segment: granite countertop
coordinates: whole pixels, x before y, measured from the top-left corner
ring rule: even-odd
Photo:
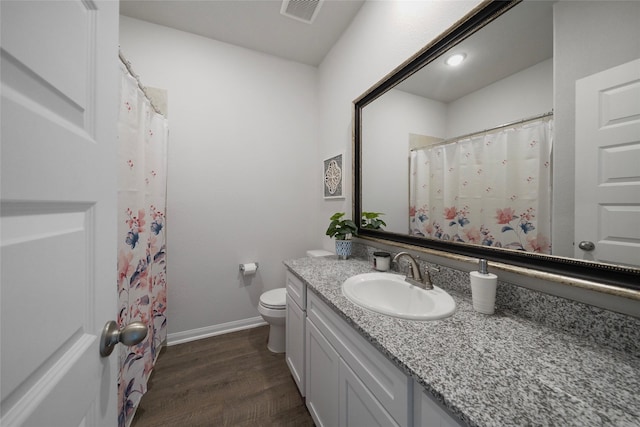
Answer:
[[[640,359],[632,354],[621,352],[550,327],[510,314],[499,312],[489,316],[475,312],[468,297],[435,280],[434,284],[450,292],[456,303],[456,311],[450,318],[433,321],[412,321],[385,316],[358,307],[341,294],[341,283],[353,275],[374,271],[368,261],[359,259],[339,260],[335,257],[286,260],[285,265],[315,293],[401,369],[412,377],[463,422],[471,426],[545,426],[640,426]]]

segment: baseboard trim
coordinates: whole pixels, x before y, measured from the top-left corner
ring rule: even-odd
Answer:
[[[268,324],[266,323],[262,317],[255,317],[237,321],[229,322],[217,325],[213,325],[186,331],[168,334],[167,339],[167,346],[175,345],[224,334],[241,330],[254,328]]]

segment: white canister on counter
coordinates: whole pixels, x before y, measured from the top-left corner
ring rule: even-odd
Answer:
[[[391,257],[389,253],[385,252],[373,252],[373,264],[375,269],[379,271],[387,271],[390,269],[390,265]]]

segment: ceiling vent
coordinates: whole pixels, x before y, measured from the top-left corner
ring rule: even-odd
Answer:
[[[281,14],[296,20],[310,24],[313,23],[324,0],[284,0],[281,9]]]

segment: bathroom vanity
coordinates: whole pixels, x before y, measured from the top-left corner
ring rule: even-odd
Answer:
[[[574,302],[558,301],[551,310],[569,310],[559,316],[575,322],[587,322],[596,330],[605,329],[589,337],[581,333],[572,334],[565,328],[535,322],[499,306],[494,315],[488,316],[473,311],[469,292],[468,275],[450,274],[445,267],[434,279],[434,284],[443,288],[456,300],[456,310],[452,316],[441,320],[427,321],[404,320],[372,312],[353,304],[342,294],[341,285],[348,277],[373,271],[370,261],[362,259],[338,260],[334,257],[286,260],[288,288],[292,284],[304,298],[292,297],[287,304],[304,304],[290,307],[297,315],[287,319],[287,360],[317,426],[384,425],[412,426],[573,425],[640,425],[640,363],[637,340],[633,337],[640,321],[597,309],[593,318],[574,318],[570,307]]]

